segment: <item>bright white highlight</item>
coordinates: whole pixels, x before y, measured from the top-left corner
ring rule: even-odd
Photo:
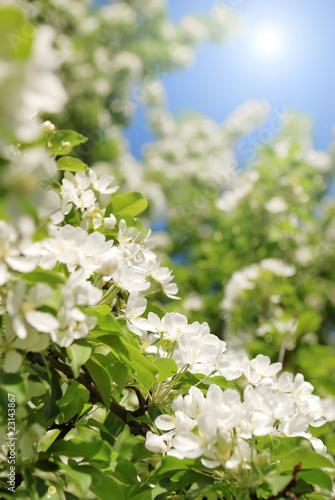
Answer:
[[[285,37],[283,33],[278,29],[274,27],[265,27],[257,30],[257,32],[254,36],[253,50],[257,54],[264,57],[276,57],[280,56],[283,52],[285,48]]]

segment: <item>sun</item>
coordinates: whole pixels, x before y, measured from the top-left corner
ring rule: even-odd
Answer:
[[[262,57],[271,58],[278,57],[283,54],[286,44],[286,38],[283,32],[279,28],[271,26],[258,28],[253,37],[253,42],[252,44],[254,53]]]

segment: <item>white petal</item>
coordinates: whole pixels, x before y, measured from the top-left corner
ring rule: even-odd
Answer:
[[[7,256],[6,261],[10,267],[16,271],[24,273],[30,272],[34,270],[36,268],[37,264],[37,259],[28,258],[24,257],[14,257]]]
[[[59,327],[59,322],[52,314],[38,311],[33,311],[26,313],[25,317],[28,323],[39,331],[49,333],[53,331]]]
[[[25,339],[27,336],[27,330],[25,325],[21,318],[18,316],[17,316],[13,318],[13,328],[17,336],[21,339]]]
[[[172,416],[165,414],[166,415],[162,415],[158,416],[155,420],[155,424],[158,428],[158,429],[167,431],[175,428],[175,420]]]

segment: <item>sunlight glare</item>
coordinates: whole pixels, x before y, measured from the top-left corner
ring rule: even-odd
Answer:
[[[285,39],[284,35],[280,30],[273,27],[266,27],[258,30],[254,37],[254,41],[253,46],[254,52],[259,55],[265,57],[276,57],[280,56],[283,52],[285,48]]]

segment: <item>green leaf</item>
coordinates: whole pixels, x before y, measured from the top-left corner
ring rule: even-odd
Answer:
[[[75,131],[69,130],[57,130],[49,139],[50,144],[51,142],[50,153],[53,155],[61,156],[69,154],[75,146],[85,142],[89,139]],[[69,145],[64,146],[64,143],[70,143],[70,147]]]
[[[60,455],[66,455],[72,457],[82,456],[91,460],[92,460],[99,451],[103,442],[97,439],[94,441],[86,442],[79,438],[73,438],[70,440],[59,440],[52,444],[48,451],[55,454]]]
[[[291,472],[296,465],[301,462],[301,469],[314,469],[321,468],[325,467],[333,469],[335,468],[335,464],[331,462],[328,458],[315,452],[308,448],[304,447],[301,447],[287,452],[280,460],[279,469],[281,471],[286,471]]]
[[[300,314],[298,320],[296,330],[296,335],[301,335],[303,334],[317,331],[322,322],[322,316],[314,311],[305,311]]]
[[[97,325],[98,329],[107,331],[108,332],[118,332],[122,334],[123,332],[122,328],[119,321],[118,321],[110,314],[105,305],[95,309],[89,308],[84,308],[84,313],[90,316],[95,316],[97,319]]]
[[[76,381],[73,380],[67,387],[66,391],[63,397],[58,402],[60,408],[60,412],[59,419],[60,423],[68,422],[70,419],[81,412],[84,406],[89,400],[90,395],[88,389]]]
[[[329,453],[335,454],[335,434],[333,433],[332,435],[326,436],[325,441],[326,446]]]
[[[91,358],[86,363],[86,367],[91,375],[93,380],[97,386],[104,402],[105,406],[108,408],[110,407],[111,393],[111,387],[110,378],[106,370],[99,364]]]
[[[325,497],[322,495],[318,493],[312,492],[314,493],[309,493],[305,494],[305,496],[306,500],[325,500]]]
[[[88,171],[89,169],[88,165],[83,162],[80,160],[74,157],[68,156],[64,156],[57,161],[57,166],[58,170],[75,172]]]
[[[112,477],[106,472],[103,472],[92,466],[84,465],[79,466],[77,470],[91,475],[92,479],[91,490],[100,500],[125,500],[125,495],[123,490],[120,484]]]
[[[113,200],[110,209],[109,213],[113,213],[115,215],[119,213],[123,213],[128,214],[133,216],[137,215],[142,212],[147,208],[148,202],[140,193],[136,192],[131,192],[123,195],[116,196]]]
[[[131,500],[151,500],[151,498],[152,488],[148,488],[138,493],[133,494],[132,489],[131,494],[132,495],[128,498],[131,498]]]
[[[228,381],[227,380],[225,377],[221,376],[212,376],[214,377],[210,377],[202,382],[205,385],[210,385],[213,383],[224,389],[230,388],[234,387],[232,383]]]
[[[119,480],[126,484],[134,484],[134,485],[138,484],[137,475],[137,471],[133,463],[129,460],[123,457],[119,456],[117,460],[117,464],[113,474],[114,477]]]
[[[50,419],[54,419],[58,414],[60,410],[56,402],[62,397],[62,393],[57,375],[53,372],[50,377],[50,388],[47,399],[44,406],[44,411],[46,422]]]
[[[60,431],[59,429],[53,429],[45,432],[45,433],[40,439],[38,442],[38,452],[43,452],[47,451],[49,447],[50,447],[57,437],[59,435]]]
[[[156,381],[155,376],[158,372],[157,368],[153,363],[149,361],[139,348],[132,345],[123,338],[119,337],[101,336],[98,340],[109,346],[114,354],[118,357],[123,360],[127,367],[129,372],[147,389]]]
[[[195,467],[195,461],[191,459],[182,459],[182,460],[174,457],[166,456],[165,456],[160,463],[157,468],[157,473],[158,475],[162,475],[168,472],[174,471],[185,470],[191,469]]]
[[[289,484],[292,479],[292,474],[290,475],[281,475],[275,474],[265,478],[266,482],[269,484],[271,491],[274,495],[276,495],[281,491]]]
[[[2,60],[15,60],[23,61],[29,57],[34,39],[34,28],[24,16],[22,11],[16,7],[2,5],[0,8],[0,56]]]
[[[128,372],[126,366],[122,363],[118,361],[116,361],[116,362],[109,366],[108,370],[112,377],[112,380],[116,383],[119,388],[120,392],[123,390],[127,382],[128,378]]]
[[[80,367],[89,359],[92,351],[91,347],[86,342],[82,340],[78,340],[69,347],[65,349],[70,362],[71,367],[76,379],[79,375]]]
[[[178,369],[178,367],[176,363],[173,359],[169,358],[158,358],[155,362],[154,364],[158,369],[159,372],[156,378],[156,381],[159,382],[164,380],[177,373]]]
[[[24,279],[28,284],[33,284],[41,282],[49,284],[52,287],[65,283],[65,278],[59,273],[55,271],[49,271],[38,268],[32,272],[24,274]]]
[[[111,444],[114,444],[115,440],[123,430],[125,427],[126,423],[122,420],[116,415],[111,411],[107,414],[106,420],[105,418],[104,426],[107,430],[109,434],[115,438],[113,443]]]
[[[146,314],[149,314],[147,313],[152,312],[156,314],[161,318],[166,314],[166,311],[160,306],[159,305],[152,302],[148,301],[146,310]]]
[[[298,477],[305,480],[307,483],[319,486],[320,487],[332,492],[333,484],[331,477],[324,471],[320,469],[311,469],[307,470],[299,471],[297,474]]]

